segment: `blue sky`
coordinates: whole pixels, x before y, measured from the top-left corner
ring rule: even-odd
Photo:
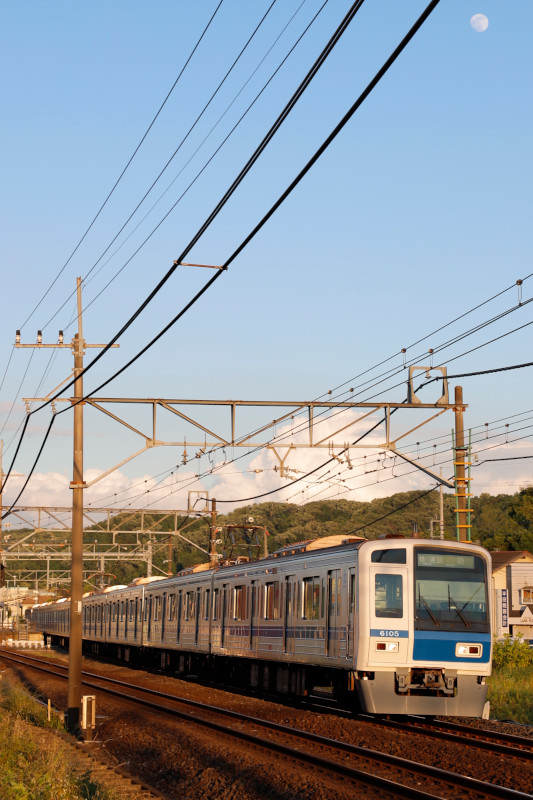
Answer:
[[[400,350],[531,273],[532,106],[530,100],[532,5],[521,0],[443,0],[410,45],[305,180],[229,270],[173,330],[103,393],[109,396],[310,400],[394,354],[400,368]],[[4,297],[0,327],[0,424],[9,462],[24,413],[21,397],[34,397],[51,353],[11,350],[15,335],[70,255],[136,147],[216,6],[215,2],[118,2],[4,4],[0,37],[3,111],[0,132],[3,148],[0,239]],[[426,5],[414,0],[366,0],[344,37],[268,149],[187,260],[217,265],[226,259],[326,137]],[[147,138],[92,230],[22,331],[22,341],[33,342],[40,327],[45,341],[55,341],[59,327],[72,336],[73,298],[53,317],[74,289],[76,276],[86,276],[178,145],[271,3],[226,0]],[[84,313],[84,333],[88,342],[107,342],[161,277],[205,219],[297,85],[350,5],[329,0],[310,30],[226,145],[143,249]],[[229,78],[125,233],[131,235],[107,263],[121,236],[84,284],[84,302],[89,305],[172,205],[238,119],[321,5],[317,0],[278,0]],[[128,360],[206,282],[206,271],[182,267],[119,343],[85,378],[88,391]],[[443,352],[433,363],[449,363],[451,375],[530,361],[531,328],[526,328],[461,358],[455,357],[533,319],[528,305]],[[527,410],[531,405],[532,371],[525,370],[463,380],[469,427]],[[39,464],[40,483],[26,497],[48,503],[63,494],[49,493],[50,474],[68,476],[71,469],[70,416],[63,414]],[[130,443],[112,426],[87,418],[86,468],[102,471],[131,453]],[[517,288],[420,344],[420,353],[517,304]],[[531,460],[487,470],[475,487],[512,492],[529,481]],[[119,476],[125,485],[171,468],[182,455],[164,448],[124,467]],[[49,419],[49,409],[35,416],[15,468],[27,472]],[[69,352],[59,352],[38,393],[45,393],[64,380],[72,366]],[[218,492],[237,497],[263,480],[250,474],[230,479]],[[406,396],[401,377],[380,385],[382,399],[401,401]],[[259,64],[258,69],[190,164],[185,164]],[[475,12],[487,15],[489,29],[477,34],[469,23]],[[134,226],[175,179],[169,189],[137,231]],[[294,466],[306,468],[322,460],[307,453]],[[432,428],[437,436],[449,431],[451,419]],[[522,285],[522,301],[531,298],[531,278]],[[294,13],[298,12],[265,59],[261,61]],[[414,485],[389,482],[390,493]],[[280,485],[277,474],[260,487]],[[533,453],[528,439],[519,453]],[[422,475],[415,486],[432,485]]]

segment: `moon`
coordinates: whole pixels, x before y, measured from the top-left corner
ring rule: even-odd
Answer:
[[[483,14],[479,13],[472,16],[470,20],[470,24],[474,31],[478,32],[482,32],[486,31],[489,25],[488,17]]]

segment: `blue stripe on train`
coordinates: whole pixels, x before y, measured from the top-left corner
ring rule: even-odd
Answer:
[[[490,652],[491,638],[490,634],[444,631],[414,631],[413,661],[438,661],[462,663],[488,663],[490,658]],[[460,642],[482,645],[482,653],[480,658],[456,656],[456,644]]]

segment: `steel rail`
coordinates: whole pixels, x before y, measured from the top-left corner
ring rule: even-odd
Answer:
[[[405,772],[416,773],[449,786],[459,787],[496,800],[531,800],[530,794],[482,781],[442,769],[348,743],[332,739],[258,718],[182,698],[152,689],[87,672],[82,672],[89,679],[82,679],[82,684],[125,701],[137,703],[148,709],[186,720],[226,735],[230,735],[255,746],[272,750],[294,759],[304,761],[318,767],[393,793],[398,796],[420,800],[427,800],[436,796],[329,759],[251,734],[174,708],[170,708],[139,697],[135,697],[93,681],[98,681],[184,705],[192,706],[208,713],[215,713],[257,726],[261,726],[291,738],[299,738],[311,743],[374,761]],[[65,665],[43,665],[42,660],[17,654],[17,658],[0,649],[0,657],[64,678],[56,668],[67,670]]]
[[[485,730],[461,724],[438,720],[409,719],[404,721],[395,719],[381,719],[372,715],[360,714],[356,718],[382,727],[386,727],[436,738],[447,741],[464,744],[508,756],[533,761],[533,739],[489,730]]]

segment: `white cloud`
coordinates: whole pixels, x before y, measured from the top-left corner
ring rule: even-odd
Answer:
[[[279,461],[271,450],[262,449],[251,457],[240,457],[244,452],[237,448],[227,451],[228,463],[222,463],[222,451],[216,454],[219,460],[210,474],[198,479],[198,474],[210,468],[205,460],[196,460],[158,478],[146,473],[132,478],[117,469],[85,491],[85,503],[94,507],[165,509],[187,510],[190,492],[207,492],[219,502],[218,511],[225,512],[250,502],[287,501],[299,504],[316,500],[335,498],[364,501],[416,489],[427,489],[435,484],[435,480],[391,453],[382,450],[383,426],[379,427],[364,440],[374,447],[360,448],[350,447],[343,454],[341,446],[332,450],[326,445],[337,429],[349,424],[336,438],[337,442],[353,442],[369,429],[376,416],[361,420],[352,410],[334,418],[321,421],[314,430],[314,441],[325,440],[325,448],[288,448],[290,444],[302,444],[309,433],[296,433],[296,424],[277,428],[277,436],[283,437],[275,447],[283,460],[287,476],[280,477]],[[512,493],[533,483],[533,462],[520,457],[533,454],[532,441],[526,440],[505,444],[503,439],[477,441],[474,447],[472,478],[472,493]],[[34,473],[21,499],[25,506],[71,506],[70,478],[58,472]],[[420,457],[424,466],[437,473],[440,469],[439,461],[447,461],[442,467],[444,477],[449,478],[453,472],[450,451],[434,454],[430,443],[410,453],[412,458]],[[23,483],[25,477],[11,477],[4,493],[4,507],[12,503]],[[101,474],[98,469],[88,469],[84,479],[89,483]],[[331,462],[312,475],[307,474],[326,462]],[[445,450],[447,442],[442,439],[437,450]],[[496,458],[516,459],[505,461],[488,461]],[[280,491],[260,497],[274,489]]]

